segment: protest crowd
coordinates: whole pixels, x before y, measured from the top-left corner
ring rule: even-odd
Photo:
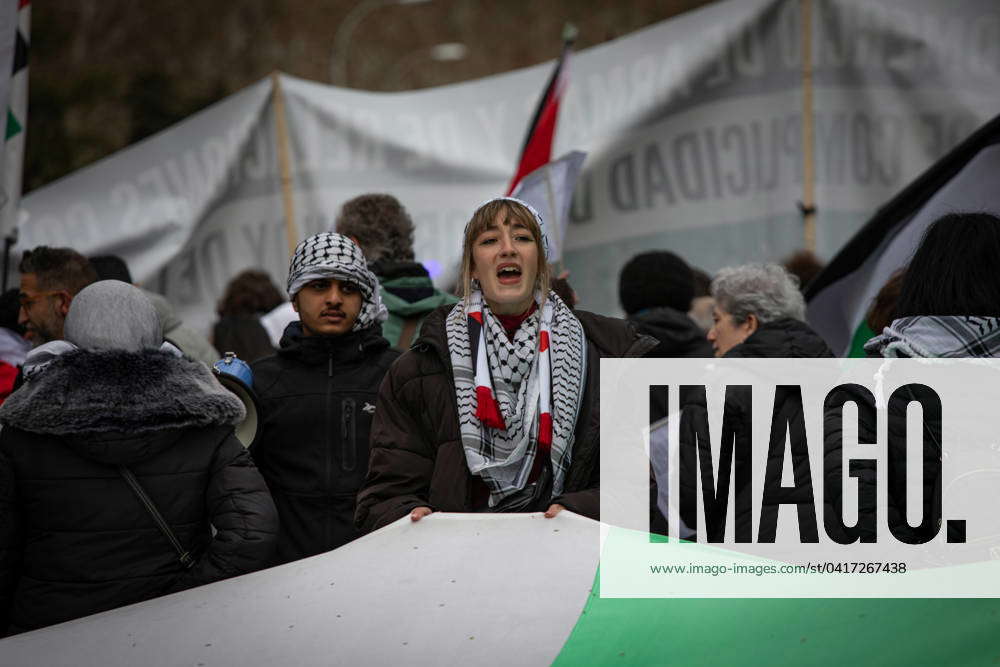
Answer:
[[[0,297],[0,396],[0,630],[10,635],[329,551],[406,516],[415,523],[434,512],[539,512],[550,518],[565,510],[599,520],[600,359],[616,357],[703,358],[822,358],[835,354],[806,320],[801,275],[807,280],[820,268],[814,257],[799,254],[786,264],[727,266],[710,279],[668,249],[633,256],[620,273],[619,294],[624,320],[578,310],[567,276],[553,277],[542,219],[532,206],[512,197],[496,197],[473,211],[463,234],[461,277],[452,294],[438,289],[413,254],[413,223],[402,204],[388,194],[369,194],[347,202],[332,229],[299,242],[290,262],[284,296],[263,271],[246,271],[234,277],[219,304],[213,342],[183,325],[163,297],[133,285],[127,265],[118,257],[85,257],[69,248],[39,247],[22,254],[19,286]],[[1000,286],[990,259],[1000,253],[1000,220],[988,214],[951,214],[931,225],[908,266],[900,268],[871,304],[864,354],[877,357],[994,356],[998,350]],[[250,410],[258,428],[241,442],[235,432]],[[244,376],[225,369],[237,362],[230,353],[251,364]],[[226,388],[242,376],[243,400]],[[667,407],[652,403],[650,420],[662,418]],[[276,347],[267,331],[282,326]]]
[[[710,374],[754,360],[870,359],[1000,357],[1000,226],[993,183],[1000,156],[1000,116],[961,141],[993,79],[955,78],[976,95],[939,117],[944,79],[894,68],[938,63],[934,35],[913,36],[914,26],[955,37],[929,20],[869,20],[857,3],[824,3],[816,67],[828,97],[837,71],[847,93],[814,106],[810,14],[790,1],[724,3],[628,43],[590,54],[574,100],[564,100],[575,29],[565,31],[563,48],[535,110],[506,195],[495,177],[506,135],[505,108],[524,104],[522,79],[488,80],[443,101],[372,97],[279,74],[207,109],[177,133],[162,132],[120,163],[89,169],[23,208],[0,187],[5,274],[16,285],[0,293],[0,639],[26,643],[30,632],[276,567],[313,577],[312,565],[334,551],[342,557],[397,530],[448,546],[431,531],[453,518],[451,532],[494,519],[551,528],[602,521],[602,359],[704,360]],[[821,498],[824,534],[839,545],[875,542],[877,520],[909,545],[926,544],[941,530],[940,443],[924,448],[923,478],[910,489],[872,459],[845,461],[843,406],[857,405],[857,443],[877,444],[875,398],[861,384],[838,384],[822,406],[824,492],[813,497],[808,456],[769,449],[763,462],[779,479],[753,508],[750,474],[751,393],[726,389],[716,489],[705,397],[647,384],[628,398],[645,430],[638,482],[642,541],[716,543],[753,543],[754,509],[775,518],[781,505],[797,507],[802,545],[819,543],[814,499]],[[644,637],[712,645],[728,631],[735,647],[766,636],[765,660],[790,660],[822,644],[762,629],[788,618],[733,604],[722,619],[709,607],[670,608],[670,631],[632,636],[627,655],[634,665]],[[838,245],[847,220],[899,184],[912,154],[938,162],[883,207],[825,265],[816,254],[817,185],[828,202],[821,253]],[[950,656],[954,645],[991,636],[977,608],[924,637]],[[839,653],[861,629],[879,634],[890,611],[828,623],[830,605],[806,625],[811,636],[827,623],[846,636],[826,640]],[[487,570],[481,544],[505,557],[519,547],[483,540],[454,550],[459,568]],[[889,455],[906,462],[906,403],[888,411]],[[774,391],[774,416],[802,420],[802,397]],[[565,156],[552,156],[560,103],[572,113]],[[857,478],[857,522],[847,525],[842,479]],[[561,551],[530,574],[569,581]],[[896,98],[864,57],[886,53],[886,78],[911,95]],[[465,606],[494,604],[509,593],[498,579],[481,599],[462,593]],[[924,523],[908,524],[906,496],[921,490]],[[493,630],[501,645],[532,642],[513,624]],[[851,61],[848,45],[869,32],[886,38],[885,49],[861,46]],[[947,543],[965,543],[965,521],[946,521]],[[955,25],[991,26],[970,4]],[[604,538],[616,519],[605,473]],[[516,610],[540,633],[549,631],[533,606]],[[789,112],[787,96],[801,76],[803,108]],[[914,58],[893,57],[895,41],[908,36]],[[415,558],[400,569],[420,578],[428,563]],[[416,2],[358,2],[358,11]],[[590,589],[581,619],[603,586],[598,575]],[[358,580],[378,577],[372,566],[349,570]],[[627,459],[606,433],[604,454]],[[532,605],[554,593],[531,584]],[[631,638],[641,607],[618,631]],[[890,479],[884,496],[874,499],[879,474]],[[625,71],[635,92],[614,93]],[[414,630],[439,622],[421,610]],[[366,579],[357,607],[376,597]],[[271,223],[280,196],[284,229]],[[264,597],[253,613],[272,622]],[[787,461],[796,486],[780,486]],[[569,222],[583,238],[564,244]],[[604,393],[606,428],[615,398]],[[262,651],[242,664],[268,664]],[[606,655],[627,656],[609,640]],[[491,660],[519,664],[501,651]]]

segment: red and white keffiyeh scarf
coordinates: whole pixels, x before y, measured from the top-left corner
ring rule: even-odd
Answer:
[[[461,435],[469,469],[486,482],[491,491],[490,504],[494,505],[506,496],[525,488],[537,452],[549,455],[553,473],[553,496],[561,493],[570,463],[576,423],[586,374],[586,341],[582,326],[567,306],[553,292],[548,295],[543,305],[524,321],[510,340],[500,323],[483,300],[481,292],[475,291],[467,302],[457,303],[447,318],[446,329],[455,382]]]

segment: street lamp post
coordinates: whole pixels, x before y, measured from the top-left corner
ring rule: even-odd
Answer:
[[[338,26],[334,38],[330,70],[331,84],[348,86],[348,59],[350,43],[353,33],[357,27],[368,14],[379,8],[391,5],[400,5],[421,4],[431,0],[364,0],[355,6],[345,17]]]
[[[397,62],[388,80],[390,90],[396,90],[401,89],[405,81],[405,77],[418,65],[427,59],[439,62],[453,62],[463,60],[468,52],[468,47],[462,43],[449,42],[451,43],[440,43],[428,48],[421,48],[406,55]]]

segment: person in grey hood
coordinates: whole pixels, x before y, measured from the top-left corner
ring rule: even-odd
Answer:
[[[205,365],[185,358],[170,344],[165,344],[154,307],[138,288],[119,281],[100,281],[82,290],[74,299],[65,321],[65,338],[35,348],[25,362],[25,385],[0,406],[0,635],[34,629],[255,570],[271,559],[278,529],[277,513],[262,478],[232,430],[245,414],[241,401],[220,386]],[[161,528],[130,482],[130,475],[170,529]]]

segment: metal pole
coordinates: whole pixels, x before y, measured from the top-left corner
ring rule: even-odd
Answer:
[[[419,4],[431,0],[365,0],[352,8],[338,26],[334,37],[330,68],[331,84],[348,87],[348,58],[350,43],[353,33],[358,26],[369,13],[383,6],[396,5]]]

